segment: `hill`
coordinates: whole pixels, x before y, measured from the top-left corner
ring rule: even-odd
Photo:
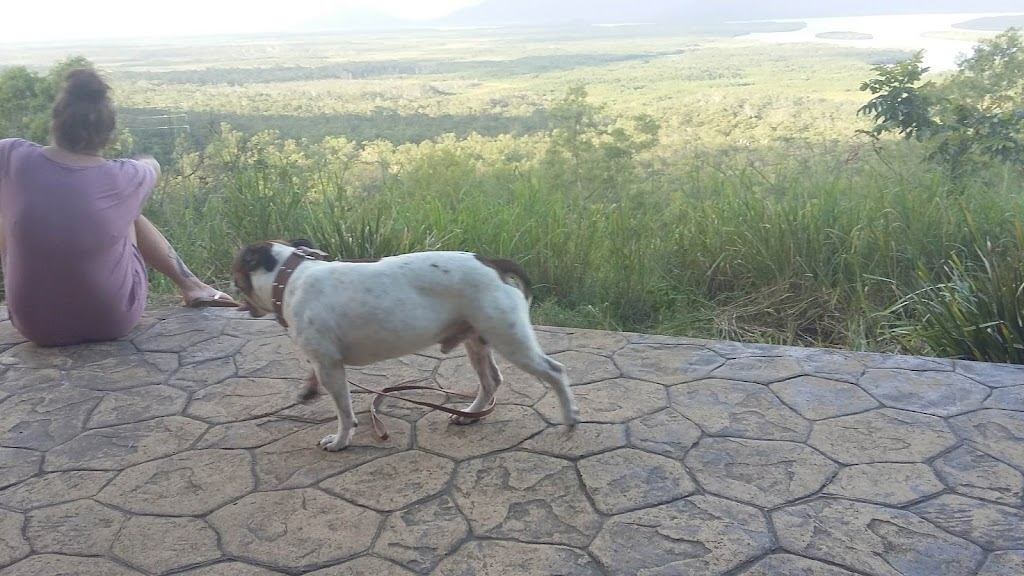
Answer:
[[[996,16],[979,18],[956,24],[952,27],[969,30],[975,30],[995,32],[1001,32],[1011,27],[1024,28],[1024,15],[1009,16]]]

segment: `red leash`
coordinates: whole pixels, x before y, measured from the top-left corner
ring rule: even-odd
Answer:
[[[391,392],[410,390],[427,390],[467,398],[475,398],[476,394],[449,390],[437,387],[422,385],[411,384],[411,382],[418,382],[427,381],[425,379],[410,381],[394,386],[386,387],[379,391],[370,389],[350,381],[349,384],[375,395],[370,407],[371,418],[375,431],[382,440],[387,440],[390,436],[377,413],[377,407],[384,397],[390,397],[414,404],[445,412],[452,415],[465,417],[473,419],[479,419],[491,413],[495,408],[495,401],[494,397],[486,408],[477,412],[459,410],[439,404],[405,398],[391,394]]]

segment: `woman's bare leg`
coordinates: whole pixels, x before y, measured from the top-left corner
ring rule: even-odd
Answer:
[[[191,272],[159,230],[145,216],[139,216],[134,223],[134,227],[132,231],[133,241],[139,249],[146,264],[166,276],[179,287],[186,304],[190,304],[200,299],[215,299],[231,302],[230,297],[202,282]]]

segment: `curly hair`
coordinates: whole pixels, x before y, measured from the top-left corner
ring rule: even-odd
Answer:
[[[110,87],[99,75],[96,71],[88,68],[79,68],[68,71],[65,76],[63,88],[53,106],[52,113],[52,134],[57,145],[69,151],[80,153],[97,153],[102,150],[111,142],[116,122],[116,113],[109,95]]]

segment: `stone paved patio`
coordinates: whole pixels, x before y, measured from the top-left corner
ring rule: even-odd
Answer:
[[[152,312],[131,339],[51,351],[23,343],[7,322],[0,321],[0,570],[4,576],[187,574],[192,576],[507,575],[950,575],[1021,576],[1024,568],[1024,368],[974,363],[557,329],[539,328],[544,347],[568,367],[585,425],[566,437],[554,397],[537,381],[502,363],[505,380],[494,415],[471,427],[449,425],[445,415],[388,399],[380,410],[392,436],[385,442],[375,436],[366,412],[371,395],[356,392],[361,426],[351,449],[325,453],[315,443],[334,426],[332,406],[325,396],[307,406],[295,403],[306,367],[277,323],[225,310]],[[351,372],[352,379],[373,388],[422,377],[462,390],[474,384],[467,361],[457,353],[445,358],[437,349]]]

